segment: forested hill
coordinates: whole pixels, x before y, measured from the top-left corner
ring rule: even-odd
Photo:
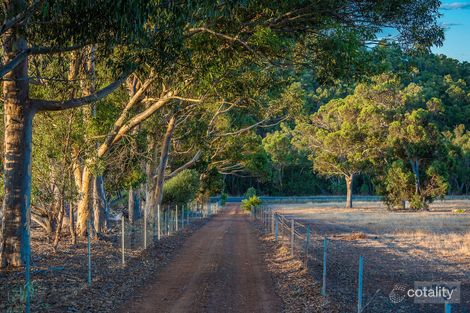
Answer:
[[[253,151],[251,163],[259,162],[257,169],[258,178],[226,177],[225,182],[230,194],[242,194],[252,184],[263,194],[286,195],[345,194],[346,188],[345,174],[355,173],[354,193],[365,194],[385,193],[395,187],[392,176],[401,175],[395,182],[399,185],[403,178],[413,185],[413,168],[409,160],[418,160],[422,168],[419,175],[424,177],[422,182],[431,194],[438,191],[454,194],[467,194],[470,190],[470,139],[468,131],[470,126],[470,63],[457,61],[443,55],[425,54],[407,54],[397,47],[378,46],[370,50],[363,50],[361,65],[367,64],[368,68],[355,71],[357,78],[345,77],[321,86],[302,70],[291,77],[289,100],[300,102],[302,107],[291,121],[285,122],[267,132],[263,130],[257,132],[262,149]],[[379,134],[369,126],[366,130],[364,125],[374,118],[374,112],[384,106],[396,109],[388,121],[383,121],[387,134]],[[365,116],[344,113],[347,108],[355,105]],[[357,158],[354,154],[366,151],[374,146],[377,151],[369,155],[359,154]],[[317,171],[310,171],[317,158]],[[341,154],[345,158],[341,160],[337,157],[343,150],[350,150]],[[332,149],[332,156],[323,152],[328,149]],[[362,141],[368,137],[371,143]],[[314,137],[323,139],[313,142]],[[304,141],[304,145],[299,145],[299,141]],[[350,130],[357,131],[354,136]],[[335,141],[326,143],[330,139]],[[417,188],[410,186],[410,190]]]

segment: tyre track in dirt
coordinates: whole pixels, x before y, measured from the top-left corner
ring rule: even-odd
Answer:
[[[275,293],[273,283],[267,271],[256,230],[250,222],[249,217],[240,210],[238,206],[232,205],[216,216],[203,227],[191,236],[183,246],[181,250],[175,257],[173,262],[156,275],[152,283],[139,291],[140,297],[124,305],[119,312],[162,312],[175,313],[192,312],[196,313],[203,312],[282,312],[281,301]]]

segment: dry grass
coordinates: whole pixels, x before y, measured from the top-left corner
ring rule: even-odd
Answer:
[[[261,237],[265,248],[266,255],[265,259],[267,263],[267,267],[274,280],[276,291],[283,302],[283,313],[339,313],[340,311],[336,302],[328,297],[324,297],[320,295],[320,285],[312,279],[307,269],[303,266],[303,262],[296,258],[291,257],[289,248],[276,242],[272,235],[266,235]]]
[[[356,202],[355,207],[350,209],[342,207],[345,203],[284,204],[271,206],[277,211],[302,223],[310,223],[318,234],[330,236],[340,240],[357,241],[364,245],[378,246],[383,247],[390,246],[401,250],[401,252],[391,251],[392,254],[404,253],[411,257],[425,257],[431,259],[443,258],[463,264],[469,263],[470,255],[470,200],[449,200],[432,203],[430,211],[414,212],[391,212],[380,202]]]
[[[371,302],[369,312],[390,312],[391,304],[388,295],[397,282],[411,287],[415,281],[459,281],[462,285],[462,303],[458,308],[470,308],[470,229],[470,201],[440,201],[432,205],[431,211],[415,212],[390,212],[380,203],[355,203],[356,207],[351,209],[343,208],[344,203],[296,204],[274,206],[278,212],[303,224],[308,224],[313,233],[312,242],[313,268],[317,278],[321,277],[322,253],[322,237],[328,237],[329,261],[328,282],[335,301],[341,304],[341,312],[350,312],[355,305],[354,290],[357,272],[357,261],[360,255],[366,259],[366,271],[365,288],[368,299],[375,299]],[[412,300],[395,306],[393,312],[414,312],[433,313],[438,312],[434,306],[424,308],[414,305]]]
[[[349,235],[348,235],[341,239],[346,240],[350,240],[348,241],[357,240],[366,239],[367,237],[367,235],[362,232],[354,232]]]
[[[443,234],[435,233],[420,230],[413,232],[399,232],[394,235],[403,241],[431,251],[444,257],[450,257],[455,256],[460,258],[462,257],[470,257],[470,232],[464,233],[453,233]]]

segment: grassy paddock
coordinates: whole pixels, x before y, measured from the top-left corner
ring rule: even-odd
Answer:
[[[470,200],[446,200],[433,203],[429,211],[415,212],[389,212],[382,202],[355,202],[352,209],[344,209],[344,202],[292,204],[273,204],[271,207],[288,218],[293,218],[301,224],[310,225],[313,232],[313,258],[312,272],[315,277],[319,279],[321,260],[321,238],[326,235],[329,239],[329,267],[331,271],[328,278],[331,291],[344,305],[344,310],[353,309],[355,301],[355,285],[357,270],[357,260],[361,254],[366,258],[365,273],[366,299],[370,301],[369,308],[370,312],[400,308],[405,312],[413,312],[418,309],[411,301],[394,306],[388,299],[388,295],[395,284],[400,283],[412,286],[414,281],[432,281],[437,280],[458,281],[462,282],[462,307],[470,308]],[[420,312],[438,312],[441,307],[428,305],[419,308]]]

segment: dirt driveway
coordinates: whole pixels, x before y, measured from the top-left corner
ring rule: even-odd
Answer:
[[[215,217],[191,237],[187,241],[171,263],[156,276],[153,283],[147,286],[139,293],[140,297],[122,307],[121,312],[245,312],[282,312],[281,301],[275,293],[273,283],[267,271],[256,232],[247,215],[242,212],[237,206],[232,205]]]

